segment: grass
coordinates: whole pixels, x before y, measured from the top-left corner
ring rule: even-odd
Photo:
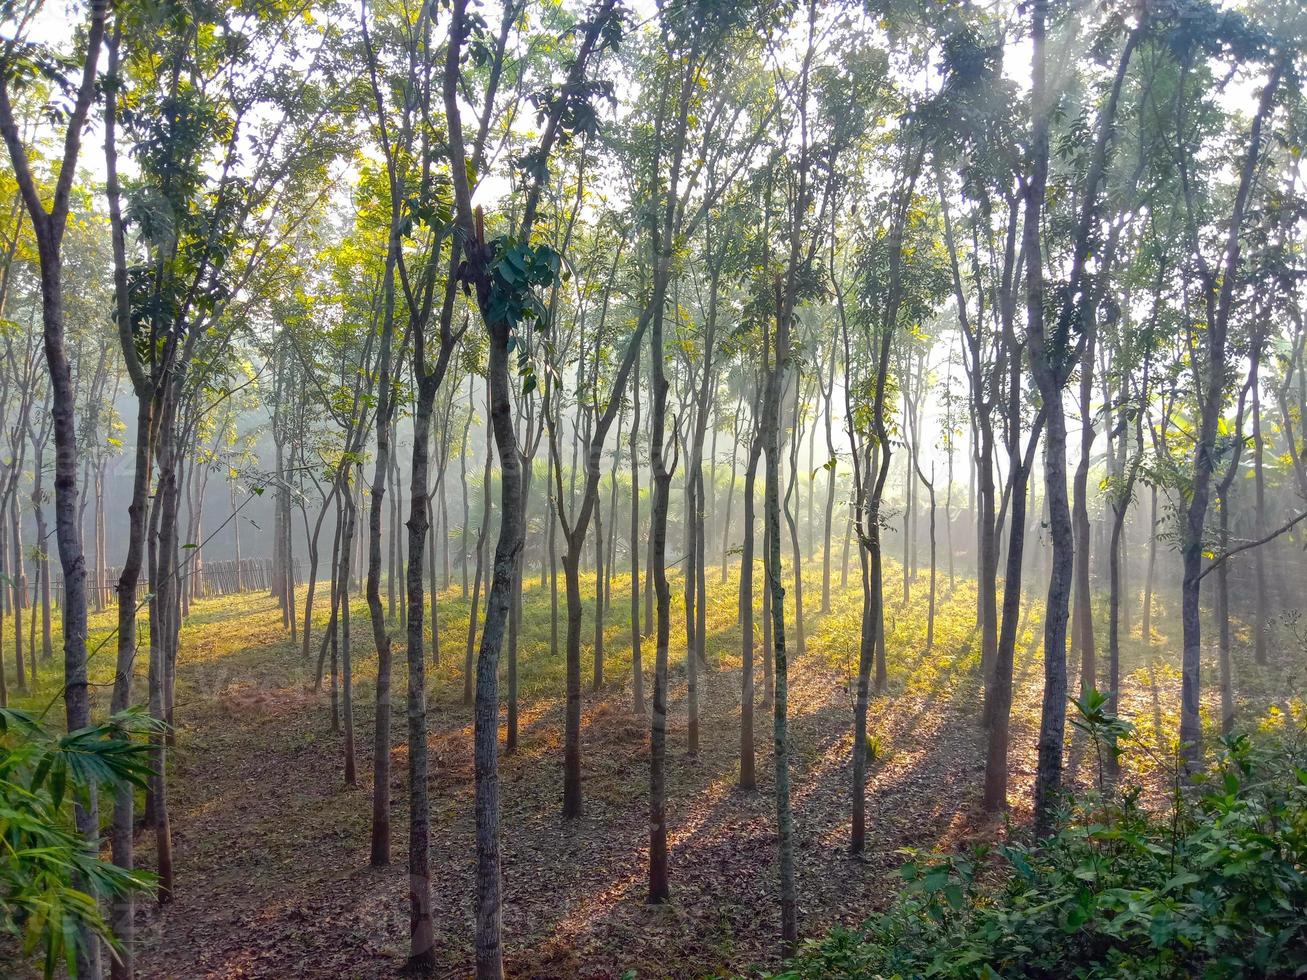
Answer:
[[[519,643],[520,746],[501,762],[506,933],[510,972],[529,976],[695,975],[769,960],[775,952],[770,726],[765,709],[757,714],[759,793],[736,792],[739,704],[738,568],[723,582],[715,566],[708,572],[707,655],[712,669],[701,678],[701,752],[685,755],[684,631],[679,577],[673,575],[669,777],[673,902],[664,908],[643,904],[648,722],[631,714],[629,576],[616,575],[605,623],[604,688],[590,692],[594,574],[583,575],[583,757],[585,816],[574,823],[560,820],[564,655],[551,639],[549,592],[529,569]],[[182,632],[177,681],[178,748],[169,758],[178,899],[173,908],[141,911],[142,971],[151,976],[388,976],[403,961],[406,938],[405,650],[401,624],[392,623],[396,707],[392,749],[393,865],[381,870],[367,868],[375,657],[365,602],[352,599],[359,786],[342,786],[342,736],[330,729],[327,694],[312,690],[313,669],[283,629],[277,603],[263,592],[196,602]],[[977,812],[983,758],[974,581],[941,575],[933,649],[926,650],[927,572],[917,575],[907,607],[900,604],[900,567],[886,565],[888,691],[873,701],[869,726],[877,748],[869,779],[869,854],[855,863],[846,854],[849,749],[861,612],[856,565],[844,590],[836,563],[829,613],[820,614],[821,566],[815,560],[804,566],[806,650],[791,666],[791,727],[802,927],[806,934],[857,921],[892,897],[898,847],[948,848],[973,837],[1002,835],[1004,825]],[[469,603],[457,585],[437,595],[441,664],[428,669],[435,906],[441,959],[452,976],[467,973],[472,926],[471,715],[461,701]],[[1159,601],[1151,643],[1131,634],[1123,644],[1121,708],[1163,762],[1173,754],[1179,680],[1173,609]],[[1028,596],[1017,646],[1011,792],[1015,820],[1023,819],[1031,781],[1042,684],[1041,602]],[[1290,696],[1285,677],[1297,655],[1286,653],[1266,668],[1252,664],[1244,636],[1235,655],[1242,716],[1272,724]],[[115,648],[111,610],[91,617],[93,710],[107,711]],[[59,713],[56,664],[43,664],[40,685],[13,703]],[[1083,783],[1093,778],[1091,755],[1069,735],[1068,778]],[[1214,658],[1206,657],[1204,716],[1215,718]],[[1164,782],[1162,766],[1132,752],[1138,775]],[[325,587],[318,589],[315,631],[326,621]],[[137,662],[137,698],[144,699],[144,657]],[[653,670],[653,642],[643,644],[646,671]],[[150,861],[150,835],[141,835],[142,861]]]

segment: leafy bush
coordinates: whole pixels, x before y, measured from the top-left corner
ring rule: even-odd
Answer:
[[[1168,812],[1156,814],[1141,806],[1139,789],[1097,793],[1067,803],[1056,835],[1040,846],[1009,845],[952,856],[913,857],[900,871],[906,887],[889,911],[870,920],[861,930],[838,930],[808,943],[778,977],[789,979],[824,977],[1113,978],[1128,977],[1287,977],[1307,974],[1307,776],[1300,745],[1283,740],[1258,742],[1240,735],[1223,740],[1216,773],[1191,793],[1176,790]],[[1081,725],[1112,752],[1127,729],[1090,697],[1081,703]]]
[[[87,802],[92,784],[108,789],[125,782],[143,787],[148,776],[147,745],[136,736],[151,727],[148,718],[135,711],[117,715],[105,723],[60,736],[49,733],[34,716],[16,709],[0,709],[0,933],[16,938],[25,956],[40,955],[44,976],[51,977],[61,962],[75,976],[75,958],[85,931],[115,946],[93,893],[108,896],[151,887],[149,875],[125,871],[99,858],[74,828],[72,801]]]

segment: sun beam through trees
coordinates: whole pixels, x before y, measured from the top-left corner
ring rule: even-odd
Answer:
[[[1292,976],[1307,958],[1307,624],[1307,188],[1307,9],[1298,0],[1000,0],[431,0],[212,0],[9,0],[0,7],[0,840],[0,975],[149,977]]]

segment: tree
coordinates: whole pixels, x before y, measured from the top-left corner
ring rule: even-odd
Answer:
[[[559,255],[547,246],[530,244],[553,148],[591,131],[598,119],[588,105],[596,84],[588,80],[592,61],[620,37],[620,23],[614,0],[603,0],[587,21],[565,81],[542,98],[544,128],[538,144],[524,159],[529,164],[527,201],[511,235],[487,241],[483,214],[472,210],[467,148],[463,137],[459,99],[462,49],[471,29],[464,0],[454,0],[442,84],[444,107],[449,133],[449,159],[456,233],[463,257],[455,274],[467,294],[472,294],[489,337],[490,419],[501,468],[501,521],[478,661],[474,729],[475,751],[477,847],[476,958],[478,977],[499,977],[503,975],[498,834],[498,692],[497,665],[522,546],[522,483],[509,402],[510,337],[528,357],[525,331],[540,313],[535,289],[552,284],[559,272]]]
[[[55,448],[55,495],[56,535],[65,590],[63,606],[64,696],[68,730],[81,730],[90,723],[86,671],[86,568],[79,527],[76,522],[77,484],[77,442],[75,422],[75,396],[67,350],[63,300],[62,245],[68,221],[72,187],[82,144],[83,131],[94,99],[101,48],[104,44],[108,5],[106,0],[91,0],[87,17],[87,33],[78,75],[69,80],[57,65],[51,51],[28,40],[25,32],[39,7],[27,4],[17,20],[17,29],[0,50],[0,128],[37,244],[42,296],[43,347],[50,377]],[[71,111],[66,114],[60,168],[47,206],[32,170],[32,160],[15,121],[11,94],[39,74],[48,71],[66,87],[71,97]],[[77,810],[77,829],[91,843],[99,836],[96,797],[93,787]],[[87,937],[78,950],[78,974],[95,978],[101,972],[98,946]]]

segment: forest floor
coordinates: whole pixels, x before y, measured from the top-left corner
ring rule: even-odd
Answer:
[[[175,901],[162,910],[141,902],[139,969],[144,977],[389,977],[401,969],[407,953],[407,816],[403,634],[395,620],[392,864],[380,870],[368,866],[375,659],[364,603],[353,606],[358,782],[343,785],[343,736],[330,728],[330,695],[312,689],[313,671],[284,631],[275,601],[262,593],[196,602],[182,634],[176,697],[177,747],[170,757],[169,786],[176,881]],[[689,977],[776,963],[778,925],[770,710],[756,711],[758,790],[737,791],[740,663],[736,580],[710,576],[708,673],[701,677],[701,749],[694,758],[686,754],[686,707],[679,591],[675,580],[668,772],[672,900],[656,907],[646,903],[648,724],[631,710],[628,578],[615,577],[606,633],[605,683],[597,694],[590,691],[591,647],[584,649],[583,818],[561,820],[563,656],[550,651],[549,593],[533,575],[527,582],[520,660],[520,742],[501,762],[504,926],[508,972],[516,977]],[[860,596],[855,584],[833,590],[830,612],[820,615],[820,565],[805,569],[806,645],[791,664],[790,723],[800,930],[807,935],[859,921],[894,897],[904,848],[946,849],[1006,835],[1008,822],[982,816],[978,805],[983,774],[974,582],[942,576],[933,650],[926,650],[926,574],[919,575],[904,606],[893,565],[886,571],[889,690],[872,702],[867,855],[854,859],[847,851],[852,689],[856,671]],[[442,665],[429,671],[432,845],[435,923],[442,976],[467,977],[472,963],[474,847],[471,712],[461,701],[468,606],[457,584],[439,595]],[[1124,656],[1121,711],[1152,751],[1126,756],[1135,776],[1165,782],[1179,687],[1176,644],[1155,630],[1149,645],[1139,640],[1138,614]],[[1012,729],[1011,825],[1025,821],[1033,774],[1042,672],[1039,603],[1030,603],[1022,625]],[[1241,691],[1268,691],[1283,669],[1254,667],[1242,644],[1236,660]],[[1097,772],[1088,746],[1073,740],[1068,776],[1083,785]],[[111,642],[92,660],[92,678],[108,679]],[[1240,707],[1259,716],[1270,702],[1251,693]],[[139,835],[141,864],[152,864],[152,835]],[[93,620],[92,649],[109,625],[108,612]],[[1153,621],[1160,628],[1178,620],[1159,602]],[[653,644],[646,640],[643,663],[652,669]],[[589,607],[583,637],[594,635]]]

